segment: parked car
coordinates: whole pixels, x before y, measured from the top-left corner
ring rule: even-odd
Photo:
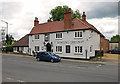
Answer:
[[[60,62],[61,61],[61,57],[57,55],[53,54],[55,53],[45,51],[43,52],[41,52],[37,53],[36,59],[39,61],[42,60],[48,61],[52,62],[52,63],[56,61]]]
[[[107,51],[107,53],[116,54],[120,54],[120,48],[115,48],[115,49]]]

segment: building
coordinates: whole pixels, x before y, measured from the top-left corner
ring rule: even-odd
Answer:
[[[34,21],[34,26],[29,34],[29,54],[32,55],[34,54],[31,52],[36,51],[36,52],[41,51],[51,51],[62,57],[76,58],[89,59],[95,56],[95,51],[98,50],[102,50],[105,52],[108,48],[109,50],[109,41],[105,39],[104,35],[97,30],[94,26],[90,24],[86,21],[86,17],[85,12],[83,12],[82,19],[78,18],[74,18],[72,21],[72,13],[70,8],[69,7],[69,11],[65,10],[64,17],[64,21],[54,21],[48,20],[48,22],[47,23],[39,24],[38,18],[36,17]],[[105,44],[105,45],[102,44],[106,43]],[[108,46],[105,46],[106,45]]]
[[[13,52],[16,53],[21,53],[28,54],[29,52],[29,35],[25,35],[25,36],[21,38],[21,39],[17,41],[13,44],[12,43],[13,48]]]
[[[109,40],[105,39],[102,37],[100,37],[100,50],[103,50],[103,52],[107,52],[109,49]]]
[[[114,49],[119,47],[119,41],[111,41],[113,42],[109,42],[110,50]]]

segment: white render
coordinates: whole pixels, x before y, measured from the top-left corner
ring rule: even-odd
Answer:
[[[62,34],[62,39],[56,39],[56,33],[58,32],[54,33],[49,33],[50,35],[50,40],[48,41],[51,45],[51,41],[53,45],[52,47],[53,51],[53,52],[62,57],[76,58],[90,59],[88,58],[95,56],[95,50],[100,50],[100,34],[99,34],[96,32],[92,30],[77,30],[75,31],[67,31],[61,32]],[[39,39],[35,39],[35,34],[31,35],[29,35],[29,52],[30,50],[29,54],[33,56],[32,51],[35,51],[35,46],[39,46],[39,51],[46,51],[46,48],[44,44],[45,41],[44,38],[45,40],[45,34],[39,34]],[[83,37],[81,38],[75,38],[75,32],[77,31],[81,31],[83,33]],[[82,51],[84,52],[80,53],[75,53],[75,46],[81,46],[83,47]],[[62,52],[58,53],[56,51],[56,46],[62,46]],[[70,53],[66,53],[66,45],[70,45]],[[92,46],[92,52],[90,52],[90,46]],[[86,49],[87,51],[87,58],[86,57]],[[47,42],[45,43],[46,45],[47,43]]]
[[[13,47],[13,52],[18,53],[21,51],[22,53],[27,54],[29,53],[29,47]],[[19,48],[19,51],[17,51],[17,48]]]

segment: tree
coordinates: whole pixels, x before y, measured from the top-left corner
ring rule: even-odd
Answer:
[[[51,17],[50,18],[54,21],[59,21],[64,20],[64,15],[65,9],[69,10],[69,7],[65,5],[63,7],[61,6],[57,6],[56,8],[51,10],[50,13]],[[80,14],[79,10],[76,10],[74,13],[72,9],[71,8],[72,14],[72,19],[77,18],[75,17],[80,18],[81,18],[81,14]]]
[[[120,41],[120,35],[117,35],[110,38],[112,39],[109,41]]]
[[[6,42],[9,46],[10,45],[12,44],[12,40],[13,42],[14,40],[13,36],[9,34],[9,36],[7,33],[6,38]]]
[[[13,40],[14,42],[14,40],[13,36],[9,34],[9,36],[7,33],[6,38],[6,45],[7,43],[5,50],[6,48],[6,54],[8,51],[11,52],[13,51],[13,47],[11,46],[12,42]]]

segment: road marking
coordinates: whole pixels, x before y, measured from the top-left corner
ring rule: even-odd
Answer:
[[[26,81],[18,80],[16,81],[20,82],[24,82]]]
[[[14,80],[16,79],[12,79],[14,78],[6,77],[7,80]],[[24,81],[20,80],[16,80],[18,82],[26,82]]]
[[[6,77],[8,78],[5,79],[12,80],[14,79],[12,78]]]

